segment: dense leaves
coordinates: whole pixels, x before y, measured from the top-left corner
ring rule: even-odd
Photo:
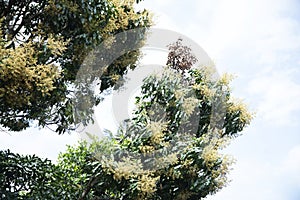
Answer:
[[[102,169],[98,161],[96,161],[92,153],[91,153],[95,147],[89,146],[85,143],[81,143],[75,147],[68,147],[67,151],[59,156],[57,164],[53,164],[50,160],[43,160],[34,155],[32,156],[25,156],[13,153],[8,150],[4,151],[0,151],[0,198],[3,199],[25,199],[23,200],[32,199],[36,200],[45,199],[54,200],[61,199],[70,200],[79,199],[83,200],[94,199],[119,199],[118,193],[112,192],[118,190],[118,183],[114,181],[113,176],[105,173]]]
[[[194,74],[199,74],[201,70],[192,70],[190,80],[184,79],[173,72],[168,70],[160,76],[152,76],[146,79],[142,88],[142,94],[138,99],[138,106],[133,120],[126,123],[120,130],[117,142],[122,151],[116,150],[113,159],[99,157],[100,162],[111,163],[108,167],[110,173],[114,173],[115,180],[133,182],[131,193],[136,194],[135,199],[200,199],[216,192],[226,185],[227,181],[226,176],[230,167],[231,161],[228,156],[222,155],[219,151],[226,146],[229,141],[237,135],[236,125],[243,128],[248,124],[251,117],[247,111],[237,104],[226,99],[222,103],[226,110],[225,124],[218,124],[224,121],[218,121],[212,117],[223,113],[213,113],[213,106],[215,98],[213,91],[219,87],[227,87],[219,81],[209,87],[206,81],[202,80],[202,84],[208,87],[201,87],[195,79],[199,78]],[[132,167],[130,163],[137,163],[137,167],[131,172]],[[230,106],[235,105],[239,109],[234,109]],[[225,94],[230,91],[222,89]],[[201,74],[206,73],[202,70]]]
[[[95,184],[94,178],[99,176],[99,163],[95,161],[91,153],[91,149],[87,148],[86,143],[81,143],[75,147],[69,147],[66,153],[60,155],[57,164],[53,164],[50,160],[43,160],[34,155],[30,156],[25,156],[13,153],[8,150],[4,151],[0,151],[0,199],[34,199],[38,200],[43,199],[55,200],[60,199],[72,200],[77,199],[93,199],[94,193],[89,190],[97,185],[102,185],[97,178],[97,184]],[[105,187],[109,187],[109,183],[106,183]],[[90,179],[92,183],[89,183]]]
[[[231,99],[229,83],[231,78],[227,73],[218,79],[212,79],[213,75],[211,68],[190,66],[185,68],[170,67],[170,63],[161,73],[151,75],[144,79],[141,93],[136,99],[136,106],[132,119],[125,120],[116,133],[100,139],[90,135],[92,142],[88,145],[85,141],[76,146],[68,148],[66,153],[60,154],[57,165],[53,164],[47,160],[42,160],[34,156],[22,156],[5,151],[1,151],[0,167],[1,171],[1,185],[2,198],[33,199],[123,199],[151,199],[155,200],[166,199],[177,199],[185,200],[202,199],[222,189],[227,183],[227,177],[232,161],[229,156],[223,155],[220,151],[250,123],[251,116],[242,102]],[[177,47],[184,44],[176,42]],[[181,66],[179,59],[176,65]],[[186,50],[186,54],[192,53]]]
[[[3,0],[0,3],[1,34],[0,71],[0,97],[1,105],[0,112],[1,118],[0,125],[14,131],[22,130],[30,126],[32,121],[36,121],[40,127],[50,126],[60,133],[75,129],[79,122],[74,119],[74,110],[71,97],[74,96],[74,83],[78,71],[89,52],[103,42],[113,40],[115,34],[128,30],[141,27],[148,28],[151,24],[148,11],[134,11],[135,1],[102,0]],[[140,54],[138,49],[129,52],[125,52],[106,66],[97,66],[101,68],[107,68],[106,72],[97,77],[102,83],[98,94],[115,85],[115,77],[123,76],[129,68],[134,68]],[[24,77],[29,69],[40,76],[41,81],[50,80],[51,84],[45,85],[46,96],[40,89],[26,83],[36,81],[29,76],[27,81]],[[15,94],[22,94],[18,97],[14,96],[16,102],[25,101],[17,105],[11,105],[10,91],[6,89],[9,85],[14,85]],[[44,66],[55,68],[56,72],[46,73],[48,77],[43,77]],[[5,77],[7,67],[10,73],[15,74],[8,81]],[[141,44],[144,32],[141,32],[139,41]],[[104,58],[108,55],[97,55]],[[84,113],[84,115],[91,115],[91,113]],[[60,76],[51,76],[58,73]],[[28,60],[24,60],[28,55]],[[23,81],[24,85],[19,84]]]
[[[1,199],[71,199],[72,191],[75,192],[79,189],[76,188],[71,188],[75,186],[65,178],[65,173],[52,163],[48,160],[43,160],[35,156],[24,156],[17,154],[12,153],[8,150],[6,151],[0,151],[0,169],[1,173],[0,178],[0,187]],[[68,187],[64,186],[68,185]]]
[[[232,159],[227,155],[223,155],[220,151],[250,123],[251,116],[242,102],[233,100],[230,95],[229,83],[231,78],[227,73],[218,79],[212,79],[213,75],[211,68],[203,67],[177,68],[169,69],[170,65],[163,72],[149,76],[143,82],[141,94],[136,101],[136,108],[132,119],[126,120],[114,136],[92,143],[94,155],[100,162],[98,182],[103,185],[107,180],[112,184],[108,187],[104,187],[100,191],[95,187],[90,190],[95,194],[113,199],[201,199],[210,194],[214,194],[227,184],[227,177]]]

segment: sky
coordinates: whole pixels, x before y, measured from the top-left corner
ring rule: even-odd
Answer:
[[[157,28],[168,29],[182,34],[199,44],[215,63],[219,73],[229,72],[237,76],[232,83],[232,91],[234,96],[243,99],[249,106],[250,110],[256,112],[255,117],[250,126],[243,131],[243,135],[235,139],[225,151],[237,160],[228,178],[232,181],[226,187],[216,194],[208,197],[207,200],[300,200],[300,194],[300,73],[300,0],[294,0],[199,0],[145,0],[138,7],[152,10]],[[42,157],[55,160],[58,153],[66,149],[65,144],[76,144],[79,137],[77,133],[69,135],[67,134],[60,136],[48,130],[39,130],[33,127],[21,133],[0,133],[0,149],[10,148],[12,151],[24,154],[36,154]],[[108,118],[112,108],[107,108],[108,113],[98,117],[102,119]],[[148,57],[148,62],[155,59]],[[108,99],[107,104],[112,100]]]

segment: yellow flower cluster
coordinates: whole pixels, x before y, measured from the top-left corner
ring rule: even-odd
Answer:
[[[4,98],[7,104],[12,107],[18,107],[31,104],[31,102],[34,98],[33,94],[36,92],[41,92],[42,95],[47,95],[55,88],[54,83],[60,76],[60,72],[57,67],[51,64],[37,64],[37,52],[32,41],[19,46],[14,49],[5,49],[5,42],[1,40],[0,49],[0,80],[5,83],[0,89],[0,98]],[[65,49],[64,45],[66,44],[59,41],[55,41],[52,37],[49,40],[49,48],[53,48],[55,55],[60,53]],[[0,36],[2,39],[2,35],[0,32]]]
[[[120,161],[114,161],[113,159],[104,157],[103,159],[102,157],[102,166],[104,171],[108,174],[112,174],[114,179],[118,181],[122,181],[120,180],[125,179],[127,180],[132,179],[137,181],[137,187],[136,189],[140,192],[139,199],[145,199],[151,196],[157,190],[156,188],[156,184],[160,177],[159,175],[155,176],[153,171],[145,170],[143,168],[141,161],[137,159],[133,159],[129,157],[124,158]]]
[[[53,55],[56,56],[61,56],[63,52],[68,48],[66,47],[69,41],[69,40],[65,42],[64,43],[63,38],[60,38],[56,39],[52,36],[54,35],[50,35],[50,36],[47,40],[47,46],[50,50]]]
[[[184,99],[184,101],[182,105],[183,109],[187,116],[190,116],[193,112],[196,107],[199,103],[199,100],[195,98],[191,97],[187,97],[189,98]]]
[[[204,99],[210,99],[214,94],[214,92],[206,85],[208,84],[195,84],[191,87],[194,87],[192,88],[200,92],[201,95],[203,95]]]
[[[103,158],[102,157],[102,161],[103,169],[109,174],[113,174],[114,179],[117,180],[122,180],[123,178],[127,180],[131,178],[135,178],[139,176],[140,174],[144,174],[145,172],[140,161],[141,160],[133,159],[129,158],[131,157],[125,157],[120,161],[115,161],[111,159]]]
[[[140,152],[143,153],[150,153],[154,151],[155,151],[157,145],[161,145],[167,147],[169,144],[169,142],[165,142],[164,139],[164,131],[166,131],[168,126],[168,122],[160,121],[150,121],[147,126],[147,128],[151,133],[150,140],[150,144],[144,145],[140,145],[139,148]]]
[[[112,81],[116,83],[120,78],[121,76],[117,74],[112,74],[110,77]]]
[[[206,166],[210,169],[212,169],[216,161],[221,158],[221,157],[214,145],[207,145],[203,150],[202,154],[202,158],[204,159]]]
[[[220,133],[223,131],[221,130],[217,131],[212,131],[208,133],[203,136],[202,137],[203,141],[208,145],[203,149],[202,155],[201,155],[204,160],[205,164],[212,174],[212,178],[214,178],[216,182],[216,187],[220,189],[220,188],[224,187],[227,182],[228,182],[226,176],[230,169],[229,167],[231,166],[234,161],[231,156],[221,154],[219,151],[223,148],[229,144],[230,138],[231,137],[221,137]],[[221,165],[217,168],[213,167],[219,160],[223,160],[222,161]]]
[[[137,183],[137,188],[141,193],[140,197],[143,198],[149,197],[150,196],[157,190],[156,185],[157,182],[160,178],[160,176],[154,176],[150,173],[146,174],[142,174],[141,177],[140,175]]]
[[[181,90],[176,90],[175,93],[175,97],[178,101],[179,100],[185,97],[186,93],[187,92],[183,89],[179,89]]]
[[[154,146],[150,145],[143,145],[139,146],[139,148],[142,153],[149,153],[155,150]]]
[[[228,179],[227,176],[226,176],[231,169],[230,166],[234,163],[234,159],[231,157],[227,155],[223,155],[225,156],[222,156],[222,162],[220,168],[219,168],[216,170],[212,170],[212,177],[217,180],[216,181],[217,185],[216,186],[221,189],[222,188],[228,183]]]
[[[153,145],[157,145],[162,143],[164,138],[164,135],[163,130],[164,132],[167,128],[168,124],[167,122],[157,121],[152,121],[147,125],[148,130],[150,130],[152,134],[150,139]]]
[[[148,16],[150,14],[146,11],[143,12],[142,15],[135,12],[134,5],[136,1],[134,0],[111,0],[112,6],[113,4],[115,8],[117,13],[118,13],[117,16],[110,18],[107,25],[106,26],[103,30],[104,35],[108,35],[116,30],[121,29],[123,29],[128,26],[130,20],[135,21],[142,17],[146,18],[147,14]],[[129,13],[128,11],[129,9]]]
[[[246,106],[245,103],[240,100],[236,99],[232,100],[231,99],[230,105],[228,109],[228,111],[232,113],[239,112],[240,114],[240,120],[246,124],[249,124],[253,117],[253,115],[248,111]]]
[[[235,76],[231,74],[225,73],[220,77],[219,81],[218,79],[218,83],[220,83],[222,85],[229,85],[229,83],[233,80]]]
[[[171,153],[169,154],[164,156],[157,159],[156,162],[156,166],[160,168],[164,168],[174,164],[178,163],[177,153]]]

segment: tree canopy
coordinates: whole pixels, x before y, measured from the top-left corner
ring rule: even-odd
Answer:
[[[226,185],[232,159],[221,152],[250,122],[252,117],[243,103],[232,98],[230,87],[231,76],[227,74],[217,78],[212,66],[197,66],[197,60],[190,47],[184,45],[182,39],[179,39],[169,46],[169,52],[166,65],[161,72],[150,75],[143,80],[141,92],[136,98],[132,118],[124,120],[117,132],[103,138],[92,137],[92,142],[81,141],[77,146],[69,146],[66,152],[59,155],[57,163],[34,156],[24,156],[5,150],[0,150],[0,199],[137,199],[183,199],[202,199],[217,192]],[[148,10],[136,11],[135,5],[139,0],[1,0],[0,8],[0,126],[12,131],[24,130],[36,122],[39,127],[54,127],[56,132],[60,134],[75,129],[79,124],[91,121],[92,108],[101,101],[100,94],[120,84],[119,80],[130,69],[135,69],[141,53],[140,48],[144,43],[147,29],[152,23]],[[135,50],[124,51],[115,59],[115,51],[120,51],[120,44],[130,45]],[[93,99],[86,102],[74,101],[73,95],[78,95],[78,88],[80,95]],[[90,88],[96,81],[101,83],[96,93]],[[88,71],[81,72],[80,68],[89,64]],[[99,45],[106,51],[93,51]],[[89,80],[86,82],[77,82],[78,77]],[[101,61],[96,65],[89,65],[94,60]],[[125,33],[121,38],[115,38],[116,34]],[[136,30],[132,37],[127,30]],[[81,73],[89,74],[81,77]]]
[[[0,44],[0,125],[12,131],[20,131],[30,126],[35,121],[40,127],[49,126],[54,127],[56,132],[61,133],[75,129],[78,122],[74,118],[74,111],[71,98],[74,92],[72,88],[78,71],[87,55],[93,48],[114,35],[127,30],[141,27],[148,28],[151,24],[151,19],[147,10],[137,11],[133,7],[138,1],[132,0],[126,1],[112,0],[18,0],[1,0],[0,5],[0,17],[1,21]],[[140,53],[138,49],[134,51],[127,52],[108,66],[101,66],[106,68],[106,72],[100,77],[101,83],[100,93],[115,85],[115,76],[123,76],[129,68],[135,68]]]
[[[252,117],[243,103],[232,98],[229,85],[231,77],[226,74],[217,79],[212,78],[214,72],[208,67],[200,67],[194,66],[197,59],[193,56],[190,48],[183,45],[180,39],[169,47],[170,51],[167,64],[163,71],[157,74],[153,74],[144,79],[140,94],[136,98],[136,107],[132,118],[124,121],[117,132],[108,137],[98,139],[94,137],[92,143],[81,142],[78,146],[68,147],[67,152],[60,154],[57,165],[37,158],[12,154],[8,151],[2,151],[0,163],[2,171],[1,184],[4,197],[13,196],[22,199],[124,199],[202,199],[217,192],[227,184],[227,177],[232,161],[230,156],[222,154],[221,150],[228,145],[231,140],[240,135],[241,131],[249,124]],[[43,181],[43,185],[39,185],[39,181]],[[20,173],[13,173],[16,169]]]

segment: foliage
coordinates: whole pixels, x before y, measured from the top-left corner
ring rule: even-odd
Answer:
[[[12,130],[17,131],[26,127],[29,126],[29,120],[39,117],[45,108],[45,105],[49,106],[53,106],[53,100],[52,95],[56,88],[57,80],[61,78],[61,73],[55,65],[51,64],[39,64],[33,41],[29,42],[21,46],[19,46],[14,49],[6,48],[0,30],[0,78],[0,114],[1,116],[0,123],[8,127]],[[49,54],[55,56],[60,54],[65,49],[64,47],[65,43],[61,41],[56,41],[52,38],[43,41],[45,44],[45,48],[49,48]],[[21,112],[25,112],[29,115],[22,116]]]
[[[115,189],[116,191],[118,185],[113,179],[111,175],[105,174],[103,170],[100,169],[101,165],[94,157],[92,153],[94,147],[90,146],[88,147],[87,143],[83,142],[74,147],[68,146],[67,151],[59,155],[57,164],[53,164],[50,160],[44,160],[34,155],[32,156],[24,156],[10,152],[9,150],[4,151],[0,151],[0,199],[32,199],[36,200],[45,199],[53,200],[60,199],[72,200],[76,199],[80,200],[89,199],[111,199],[110,197],[113,193],[108,193]]]
[[[74,118],[74,110],[71,97],[74,93],[74,82],[77,73],[88,53],[94,48],[114,35],[123,31],[140,27],[147,27],[151,25],[148,11],[135,11],[134,6],[136,2],[132,0],[127,1],[115,0],[19,0],[5,0],[0,2],[1,36],[0,73],[0,96],[1,106],[0,111],[1,119],[0,124],[10,130],[18,131],[29,127],[31,122],[37,121],[39,126],[50,126],[56,128],[56,132],[61,133],[74,129],[78,123]],[[114,77],[124,75],[129,67],[134,68],[139,55],[139,50],[134,50],[121,56],[108,66],[100,66],[108,69],[100,78],[102,83],[99,93],[115,85]],[[12,86],[12,91],[7,89]],[[15,100],[13,104],[11,97]]]
[[[245,126],[250,123],[251,116],[242,102],[231,99],[229,84],[231,77],[227,74],[216,80],[212,79],[213,73],[207,68],[196,68],[191,66],[188,70],[182,73],[177,69],[166,68],[163,73],[151,75],[145,79],[142,88],[141,94],[136,101],[136,108],[133,119],[125,121],[118,131],[117,135],[94,141],[88,148],[91,153],[88,157],[92,156],[97,159],[94,164],[98,163],[94,170],[88,169],[89,164],[83,164],[84,159],[78,159],[82,153],[78,153],[82,147],[71,149],[61,157],[63,166],[74,171],[79,176],[89,177],[89,181],[85,182],[85,191],[83,196],[93,195],[89,198],[110,199],[201,199],[210,194],[214,194],[227,184],[227,177],[232,160],[228,155],[224,155],[220,152],[233,139],[238,136]],[[88,175],[92,170],[94,175]]]
[[[35,157],[22,157],[5,152],[1,152],[2,186],[1,191],[8,191],[6,195],[18,195],[18,198],[45,199],[100,199],[185,199],[201,199],[222,189],[227,183],[227,177],[232,159],[227,155],[222,154],[221,150],[228,145],[231,140],[240,135],[241,131],[250,123],[252,117],[242,102],[234,100],[231,96],[229,84],[232,77],[226,74],[218,79],[214,79],[214,72],[208,67],[195,68],[191,63],[182,69],[168,66],[159,74],[153,74],[144,79],[140,96],[136,97],[136,108],[132,119],[125,120],[116,134],[99,140],[94,138],[92,144],[81,143],[76,147],[69,147],[66,153],[61,154],[56,165],[41,160]],[[186,51],[181,56],[192,52]],[[12,174],[17,169],[20,173]],[[44,185],[38,185],[42,180]],[[181,42],[174,45],[183,45]]]
[[[65,173],[52,163],[48,160],[43,160],[35,156],[21,156],[21,155],[12,153],[8,150],[0,152],[0,169],[1,173],[0,178],[0,187],[1,199],[72,199],[72,192],[77,192],[79,188],[75,188],[72,182],[68,181],[65,176]],[[65,189],[69,189],[69,191]]]
[[[227,73],[217,80],[213,79],[213,71],[206,67],[198,68],[193,67],[191,62],[182,69],[174,66],[175,70],[167,68],[160,74],[155,74],[146,78],[142,86],[141,96],[137,97],[134,117],[130,120],[126,120],[116,136],[110,140],[109,150],[112,154],[103,153],[103,149],[95,150],[96,156],[99,160],[105,173],[112,176],[118,184],[117,189],[110,192],[120,199],[201,199],[218,191],[226,185],[228,172],[232,161],[229,156],[219,153],[233,138],[237,137],[244,127],[250,123],[251,116],[242,102],[231,100],[229,83],[231,78]],[[189,51],[185,51],[182,56],[192,53]],[[180,42],[174,45],[182,45]],[[184,46],[179,48],[186,49]]]
[[[125,127],[119,130],[119,135],[116,139],[117,146],[112,158],[106,157],[98,150],[98,158],[105,168],[108,174],[113,174],[113,178],[121,184],[118,188],[122,197],[133,199],[200,199],[216,192],[227,184],[226,176],[230,167],[231,161],[227,155],[222,155],[219,151],[247,125],[251,117],[242,106],[232,102],[226,101],[226,116],[224,126],[220,130],[211,123],[212,109],[211,104],[212,96],[204,96],[211,95],[212,88],[205,88],[201,89],[200,84],[205,84],[203,80],[196,81],[187,89],[178,83],[178,76],[168,71],[159,77],[153,76],[146,79],[142,89],[143,94],[138,100],[139,105],[132,122],[127,122]],[[130,191],[123,192],[125,181],[129,185]],[[191,91],[199,94],[198,98],[189,96]],[[202,116],[198,121],[194,119],[195,115]],[[200,71],[192,70],[192,75]],[[218,82],[219,86],[213,85],[219,87],[225,86]],[[192,119],[197,124],[190,124]],[[193,80],[200,78],[194,75]]]

